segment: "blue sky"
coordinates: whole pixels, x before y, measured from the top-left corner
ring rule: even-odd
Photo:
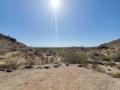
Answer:
[[[120,0],[60,0],[61,4],[60,8],[57,12],[57,17],[58,29],[57,40],[56,37],[55,27],[54,20],[54,14],[51,7],[50,0],[0,0],[0,33],[6,34],[11,36],[15,38],[19,41],[24,43],[30,46],[45,47],[50,46],[94,46],[120,38]]]

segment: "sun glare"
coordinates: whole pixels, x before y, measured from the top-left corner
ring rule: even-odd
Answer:
[[[55,10],[59,9],[60,5],[60,1],[58,0],[51,0],[51,4],[54,10]]]

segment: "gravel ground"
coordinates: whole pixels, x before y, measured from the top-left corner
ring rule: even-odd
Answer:
[[[68,67],[63,66],[58,68],[44,69],[39,69],[21,70],[15,71],[11,73],[0,72],[0,90],[120,90],[120,79],[116,79],[111,77],[106,74],[101,73],[94,71],[90,69],[86,69],[77,67],[73,65],[72,65]]]

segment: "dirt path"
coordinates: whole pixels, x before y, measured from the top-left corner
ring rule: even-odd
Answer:
[[[12,73],[8,73],[0,72],[0,90],[120,90],[120,79],[115,79],[111,77],[106,75],[106,74],[99,73],[92,70],[81,68],[75,66],[72,66],[68,67],[63,67],[52,69],[36,69],[28,70],[16,71]]]

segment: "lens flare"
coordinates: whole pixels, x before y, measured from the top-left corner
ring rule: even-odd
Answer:
[[[51,5],[53,10],[54,18],[55,31],[56,35],[56,41],[57,43],[58,35],[58,22],[57,18],[58,10],[60,7],[60,0],[51,0]]]
[[[55,10],[59,9],[60,5],[60,4],[59,0],[51,0],[51,4],[53,9]]]

